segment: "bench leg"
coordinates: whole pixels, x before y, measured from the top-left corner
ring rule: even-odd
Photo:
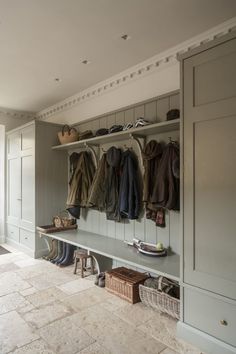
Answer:
[[[81,278],[84,278],[84,260],[82,257],[81,262]]]
[[[79,259],[75,258],[75,265],[74,270],[74,274],[76,274],[77,270],[77,266],[78,260]]]
[[[94,272],[94,259],[92,255],[90,259],[91,265],[91,273],[93,276]]]

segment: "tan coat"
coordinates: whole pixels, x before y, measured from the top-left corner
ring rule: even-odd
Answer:
[[[67,209],[75,206],[87,207],[88,203],[89,193],[93,178],[95,171],[95,167],[91,156],[88,152],[84,151],[79,154],[77,166],[70,182],[70,186],[67,201]]]

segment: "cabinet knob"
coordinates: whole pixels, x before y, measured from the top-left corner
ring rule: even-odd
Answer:
[[[23,237],[27,240],[29,238],[27,237]]]
[[[228,324],[226,320],[220,320],[220,324],[224,326],[227,326]]]

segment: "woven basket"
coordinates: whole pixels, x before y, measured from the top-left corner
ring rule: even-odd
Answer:
[[[148,275],[123,267],[119,267],[105,273],[105,286],[108,291],[124,299],[133,304],[140,302],[139,293],[139,287],[138,289],[139,284],[144,282],[148,277]]]
[[[79,137],[79,134],[76,129],[72,127],[72,129],[69,125],[65,125],[62,127],[62,131],[58,132],[58,138],[61,144],[65,144],[73,142],[78,141]]]
[[[56,225],[54,226],[59,228],[63,227],[67,227],[75,224],[76,222],[76,220],[75,219],[70,217],[67,211],[63,211],[63,212],[53,218],[53,224]]]
[[[166,313],[175,318],[178,319],[180,318],[180,300],[172,297],[165,293],[152,288],[147,287],[143,285],[139,285],[139,295],[142,302],[146,305],[153,308],[165,313]]]

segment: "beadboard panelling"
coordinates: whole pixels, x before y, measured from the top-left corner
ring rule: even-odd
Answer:
[[[159,241],[163,242],[165,246],[170,246],[174,252],[179,253],[179,212],[170,211],[166,211],[166,228],[156,227],[153,221],[145,219],[144,210],[141,211],[139,220],[124,220],[117,222],[107,220],[105,213],[90,209],[81,211],[81,217],[78,221],[79,228],[122,240],[130,241],[135,237],[149,242],[156,243]],[[134,122],[137,118],[141,116],[154,123],[166,120],[166,114],[169,109],[174,108],[179,108],[179,93],[174,93],[123,109],[91,120],[85,123],[80,124],[75,127],[80,131],[90,129],[94,132],[100,128],[108,128],[115,124],[122,124],[130,122]],[[118,142],[114,144],[117,147],[123,148],[125,145],[133,148],[139,160],[140,174],[143,174],[142,160],[136,142],[131,140],[127,140],[122,142]],[[170,135],[174,140],[179,140],[179,131],[164,133],[147,137],[146,142],[154,139],[158,141],[167,142]],[[105,144],[101,148],[107,151],[112,144]],[[121,265],[121,262],[114,262],[114,265]],[[140,141],[142,145],[145,142],[141,139]],[[100,157],[103,154],[100,148]]]
[[[80,132],[90,129],[94,132],[100,128],[110,128],[114,124],[122,124],[130,122],[134,122],[138,117],[143,117],[153,123],[161,122],[166,120],[166,114],[169,109],[179,108],[180,104],[179,99],[179,95],[178,91],[174,91],[174,92],[170,94],[166,94],[148,101],[131,106],[111,113],[96,117],[85,122],[74,125]]]

